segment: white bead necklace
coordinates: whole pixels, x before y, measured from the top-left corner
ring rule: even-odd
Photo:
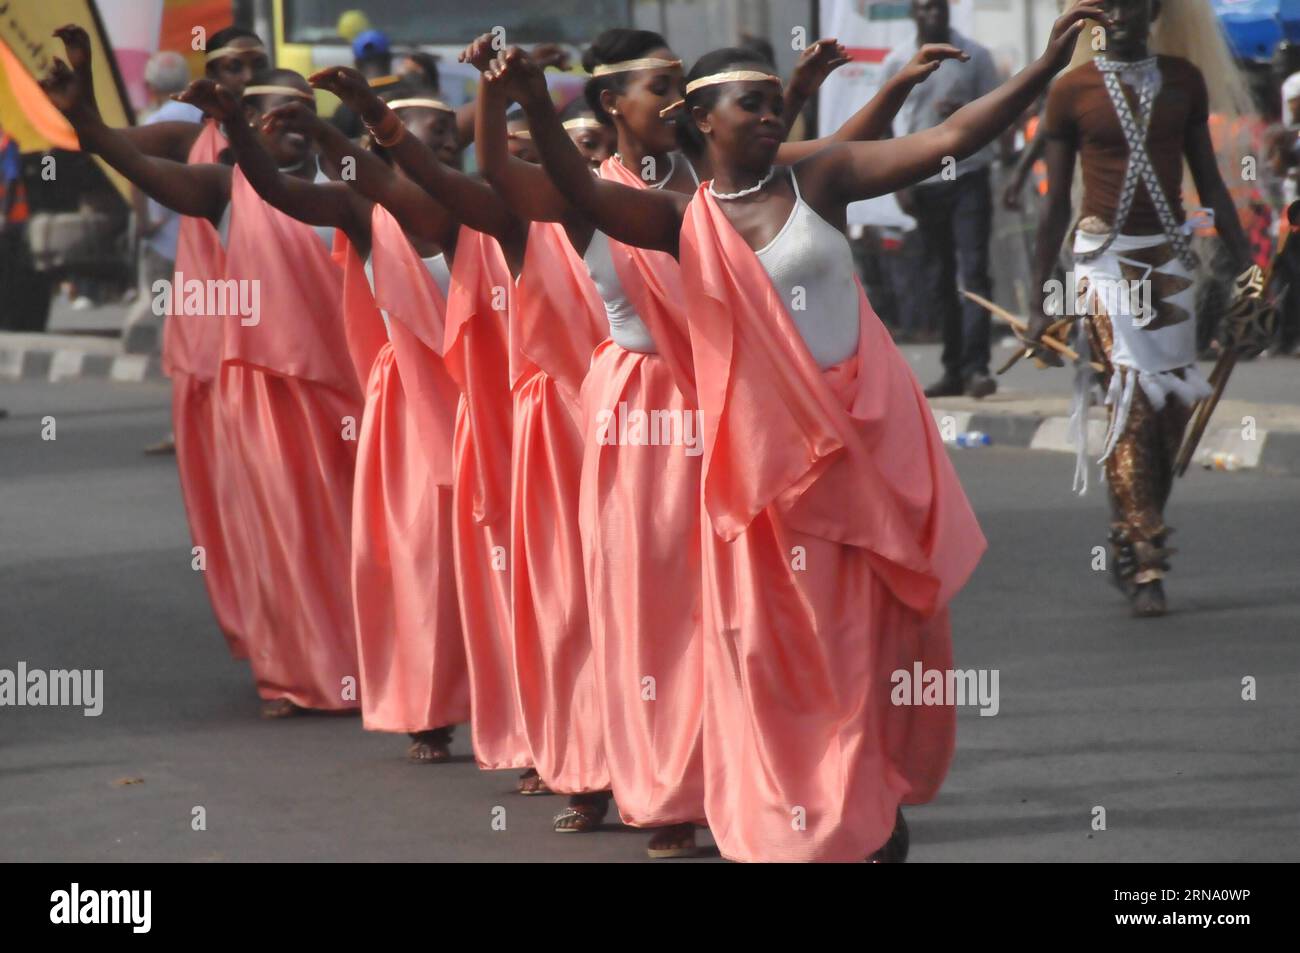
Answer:
[[[763,178],[753,186],[733,193],[718,193],[714,188],[712,179],[709,183],[708,190],[713,197],[720,200],[732,200],[741,198],[757,192],[764,188],[770,182],[777,168],[773,165]]]
[[[669,152],[670,166],[668,173],[664,178],[657,182],[649,184],[645,187],[653,189],[663,189],[672,178],[676,168],[677,162],[675,152]],[[624,165],[623,158],[617,151],[614,155],[615,160]]]

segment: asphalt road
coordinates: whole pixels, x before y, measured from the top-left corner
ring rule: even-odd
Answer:
[[[143,457],[139,449],[169,429],[164,387],[67,382],[0,385],[0,519],[0,667],[104,669],[104,711],[96,718],[59,708],[0,708],[0,860],[362,860],[630,861],[643,859],[644,834],[612,824],[594,835],[559,837],[548,830],[561,799],[512,795],[514,774],[477,772],[461,731],[456,762],[435,768],[404,763],[404,739],[364,732],[355,718],[311,717],[283,722],[261,722],[248,671],[228,657],[195,574],[172,460]],[[913,861],[1300,860],[1300,479],[1196,471],[1178,487],[1169,515],[1180,551],[1167,586],[1173,613],[1161,620],[1134,620],[1103,574],[1091,570],[1092,547],[1105,543],[1105,495],[1072,498],[1068,455],[995,448],[956,451],[957,465],[992,547],[953,609],[957,666],[998,670],[1001,707],[994,718],[960,710],[958,750],[946,785],[932,804],[908,810]],[[1242,700],[1242,679],[1256,679],[1257,701]],[[492,810],[506,807],[507,830],[493,831]],[[40,439],[46,416],[54,416],[57,440]],[[196,806],[205,809],[206,831],[191,827]],[[1106,830],[1092,829],[1096,807],[1105,807]]]

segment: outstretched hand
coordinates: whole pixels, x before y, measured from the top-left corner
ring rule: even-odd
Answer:
[[[458,55],[458,61],[470,64],[481,73],[485,72],[491,64],[498,51],[493,45],[495,34],[490,32],[479,35]]]
[[[75,24],[67,24],[53,31],[53,35],[61,40],[64,46],[66,61],[65,66],[69,67],[75,84],[75,90],[69,85],[64,77],[60,77],[59,86],[62,94],[76,94],[75,109],[81,113],[99,115],[94,91],[91,46],[87,31]],[[68,111],[58,106],[67,116]]]
[[[851,61],[844,46],[832,37],[819,40],[803,52],[793,70],[790,83],[794,90],[809,99],[818,90],[825,80],[834,70]]]
[[[522,105],[550,98],[543,70],[518,47],[511,47],[500,53],[484,74],[484,81],[498,87],[509,97]]]
[[[542,70],[551,67],[561,70],[568,70],[570,65],[570,53],[563,45],[555,43],[540,43],[533,46],[528,55],[533,62]]]
[[[352,67],[336,66],[320,70],[308,77],[308,82],[312,87],[325,90],[335,95],[350,109],[359,115],[363,115],[368,107],[372,107],[380,101],[364,76]]]
[[[968,62],[971,56],[957,47],[949,44],[925,44],[920,47],[915,55],[900,71],[904,79],[916,83],[922,82],[939,68],[945,60],[955,60],[959,62]]]
[[[1113,23],[1103,10],[1103,0],[1077,0],[1065,13],[1054,22],[1047,46],[1042,58],[1051,64],[1055,72],[1059,71],[1067,66],[1073,54],[1079,34],[1086,28],[1088,19],[1095,21],[1104,27],[1108,27]]]
[[[46,95],[62,114],[75,124],[80,118],[86,118],[89,114],[85,107],[80,85],[73,70],[65,61],[58,57],[54,57],[50,68],[39,83]]]
[[[239,102],[229,90],[208,78],[201,78],[194,81],[184,90],[172,98],[197,107],[210,117],[220,122],[229,122],[238,116],[240,109]]]

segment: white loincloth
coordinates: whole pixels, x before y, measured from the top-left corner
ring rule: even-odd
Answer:
[[[1125,431],[1136,387],[1140,387],[1156,412],[1161,410],[1171,395],[1190,407],[1212,391],[1196,364],[1195,283],[1164,300],[1183,308],[1190,318],[1177,324],[1153,329],[1146,328],[1155,313],[1142,313],[1142,300],[1132,295],[1120,265],[1126,253],[1158,246],[1168,241],[1162,234],[1134,236],[1120,234],[1103,254],[1089,262],[1074,262],[1076,283],[1088,280],[1087,298],[1077,304],[1076,311],[1086,316],[1103,307],[1113,327],[1113,347],[1109,358],[1114,370],[1104,402],[1112,409],[1100,464],[1106,460]],[[1070,428],[1076,448],[1075,489],[1082,495],[1087,490],[1086,438],[1091,388],[1087,332],[1082,317],[1079,322],[1080,354]],[[1074,253],[1092,252],[1102,244],[1106,236],[1076,231]],[[1176,256],[1156,271],[1190,279],[1194,276]]]

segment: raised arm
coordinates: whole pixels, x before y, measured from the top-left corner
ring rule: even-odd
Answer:
[[[368,247],[369,227],[368,204],[340,182],[317,183],[282,172],[264,147],[257,131],[241,115],[248,110],[227,90],[207,78],[194,81],[178,98],[203,110],[207,115],[224,124],[234,156],[249,183],[266,202],[293,218],[310,225],[340,228],[361,248]]]
[[[312,75],[311,81],[335,92],[374,131],[382,130],[394,137],[386,142],[377,134],[375,139],[382,144],[407,176],[450,212],[460,223],[501,240],[512,240],[518,237],[519,221],[487,182],[472,178],[442,163],[429,147],[415,137],[407,135],[396,114],[376,95],[362,76],[354,70],[344,67],[335,67]]]
[[[77,134],[82,148],[97,155],[153,199],[181,214],[205,218],[215,224],[219,222],[229,198],[229,170],[221,166],[197,164],[190,165],[143,154],[119,131],[106,126],[97,112],[86,103],[76,73],[63,60],[56,57],[50,71],[40,84],[51,101],[68,120]]]
[[[515,158],[509,154],[505,114],[509,99],[500,83],[482,82],[476,102],[476,156],[481,173],[516,214],[531,221],[561,221],[572,215],[573,210],[566,198],[559,192],[543,167]],[[458,57],[463,62],[469,62],[482,72],[490,68],[495,52],[491,46],[492,34],[484,34],[471,43]]]
[[[784,90],[783,111],[789,124],[801,112],[808,100],[814,96],[831,72],[850,61],[846,49],[833,38],[820,39],[802,53],[793,71],[789,82]]]
[[[1045,52],[1029,66],[990,93],[956,110],[947,120],[937,126],[903,138],[884,142],[839,143],[809,158],[801,164],[804,174],[822,190],[829,190],[840,201],[846,203],[887,193],[923,180],[939,172],[946,164],[970,155],[992,141],[1044,91],[1054,75],[1068,64],[1077,38],[1089,19],[1109,24],[1100,0],[1078,0],[1055,23]]]
[[[945,59],[955,59],[965,63],[970,57],[958,48],[947,44],[924,44],[905,66],[883,83],[875,96],[829,136],[808,141],[784,143],[778,150],[777,159],[778,164],[793,164],[837,142],[855,142],[879,139],[890,132],[893,120],[913,89],[937,70]]]
[[[590,167],[562,127],[541,72],[519,48],[511,48],[499,56],[482,78],[485,86],[497,85],[524,108],[529,120],[529,129],[547,172],[561,194],[599,229],[614,239],[631,245],[676,253],[681,224],[689,197],[669,190],[638,189],[605,180],[592,174]]]
[[[369,150],[358,146],[350,140],[334,124],[324,121],[305,104],[288,103],[268,111],[262,120],[266,128],[280,127],[299,133],[316,142],[323,158],[338,168],[348,170],[337,184],[353,190],[368,210],[370,203],[382,204],[393,215],[408,234],[445,246],[452,244],[459,225],[440,204],[433,200],[424,190],[396,172],[394,168]]]
[[[117,132],[144,155],[186,162],[191,148],[201,131],[201,125],[187,122],[161,122],[150,125],[125,128]],[[84,29],[74,24],[67,24],[55,30],[53,34],[63,42],[67,59],[79,83],[86,112],[100,116],[95,94],[91,64],[91,47],[89,37]]]

